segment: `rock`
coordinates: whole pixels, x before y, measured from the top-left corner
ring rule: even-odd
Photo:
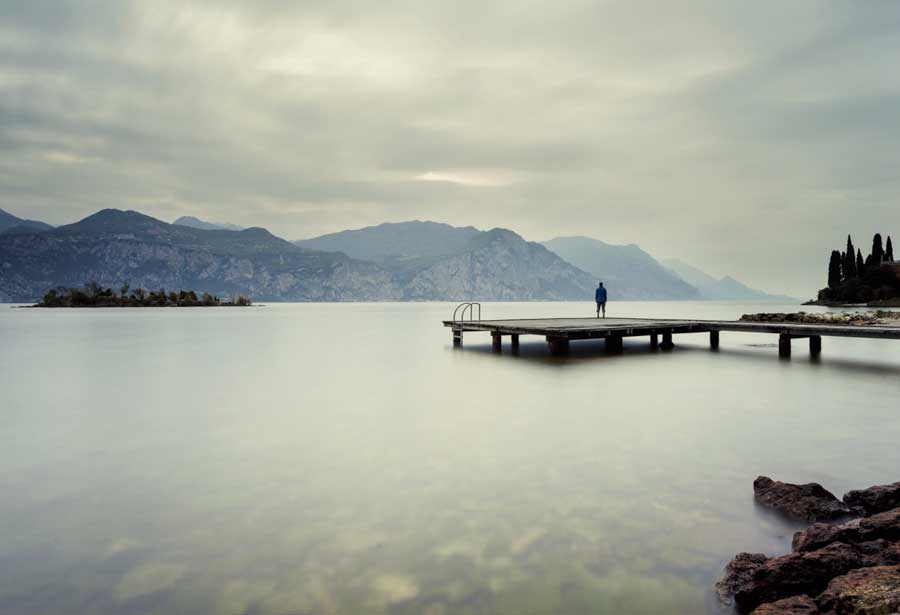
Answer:
[[[731,604],[734,596],[741,588],[748,587],[752,582],[754,573],[770,559],[764,554],[743,552],[738,554],[726,565],[723,578],[715,585],[720,598],[725,604]]]
[[[775,481],[768,477],[760,476],[754,482],[754,492],[758,501],[791,517],[808,521],[833,520],[847,515],[851,512],[848,507],[818,483],[810,483],[799,485]]]
[[[844,503],[849,507],[867,516],[883,512],[900,507],[900,481],[892,484],[873,486],[863,490],[852,490],[843,496]]]
[[[814,601],[806,595],[800,595],[776,601],[777,602],[763,604],[753,611],[750,615],[819,615],[820,611]]]
[[[893,565],[900,565],[900,542],[890,542],[883,539],[872,540],[874,541],[863,542],[858,545],[859,550],[863,558],[863,566],[869,567]]]
[[[893,542],[900,541],[900,507],[893,510],[835,525],[822,523],[815,523],[805,530],[795,533],[792,543],[793,550],[799,552],[812,551],[834,542],[841,542],[855,544],[881,539]]]
[[[821,612],[830,615],[889,615],[900,611],[900,566],[880,566],[882,567],[863,568],[833,579],[825,591],[816,598]]]
[[[733,596],[733,600],[740,608],[748,610],[763,604],[802,594],[812,594],[821,592],[832,578],[846,573],[862,565],[862,556],[856,548],[843,543],[834,543],[816,551],[790,554],[772,559],[760,559],[760,554],[740,554],[726,568],[726,575],[717,586],[719,593]]]

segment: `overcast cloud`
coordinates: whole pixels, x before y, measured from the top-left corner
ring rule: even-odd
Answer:
[[[535,241],[579,233],[614,243],[637,243],[658,257],[680,257],[718,275],[729,273],[768,290],[807,295],[823,284],[829,249],[841,246],[848,231],[865,247],[875,230],[900,235],[900,2],[628,2],[340,1],[320,2],[155,0],[151,2],[0,0],[0,207],[24,217],[65,224],[105,207],[136,209],[169,221],[182,215],[268,228],[289,240],[387,221],[427,219],[486,228],[504,225]]]

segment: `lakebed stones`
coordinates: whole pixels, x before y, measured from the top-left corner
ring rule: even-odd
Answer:
[[[754,490],[763,503],[795,517],[815,518],[820,514],[831,515],[833,510],[842,510],[837,516],[845,516],[848,510],[869,516],[845,522],[817,522],[794,536],[792,553],[778,557],[768,557],[763,554],[740,553],[726,567],[724,577],[716,586],[720,596],[726,604],[735,604],[739,613],[762,615],[900,615],[900,506],[884,511],[879,510],[895,502],[898,484],[879,486],[848,493],[839,509],[834,508],[835,497],[818,484],[792,485],[761,477],[754,482]]]
[[[775,509],[790,517],[807,521],[829,520],[844,517],[850,515],[850,510],[846,505],[818,483],[794,484],[775,481],[768,477],[760,476],[753,483],[755,496],[760,503]]]
[[[865,516],[876,514],[900,507],[900,481],[892,484],[873,486],[863,490],[852,490],[843,496],[844,503],[856,512]]]

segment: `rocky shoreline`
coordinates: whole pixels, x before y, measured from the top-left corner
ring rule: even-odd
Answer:
[[[759,615],[886,615],[900,613],[900,482],[851,491],[839,499],[818,483],[798,484],[785,483],[762,476],[754,480],[754,492],[758,502],[791,518],[812,522],[811,526],[794,534],[791,554],[771,558],[761,553],[739,553],[726,565],[724,577],[715,586],[723,604],[733,605],[737,613]]]
[[[885,325],[896,325],[900,320],[900,312],[878,310],[865,312],[849,312],[809,313],[805,312],[787,313],[769,313],[743,314],[739,320],[746,322],[786,322],[808,324],[820,324],[858,326]]]

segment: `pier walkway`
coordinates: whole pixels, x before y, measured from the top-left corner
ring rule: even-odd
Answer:
[[[604,339],[608,351],[621,351],[624,337],[648,337],[652,348],[670,349],[674,347],[673,335],[688,333],[708,333],[711,347],[718,348],[720,331],[775,334],[779,336],[779,356],[790,356],[792,339],[808,339],[811,354],[815,356],[821,353],[822,337],[850,337],[900,340],[900,326],[870,325],[806,324],[802,323],[630,318],[541,318],[536,319],[488,320],[455,320],[443,321],[444,326],[452,329],[453,345],[461,345],[465,332],[489,332],[492,337],[493,349],[499,351],[502,347],[502,337],[509,337],[512,349],[517,349],[521,335],[534,335],[544,337],[552,354],[560,354],[567,350],[571,341],[591,339]]]

